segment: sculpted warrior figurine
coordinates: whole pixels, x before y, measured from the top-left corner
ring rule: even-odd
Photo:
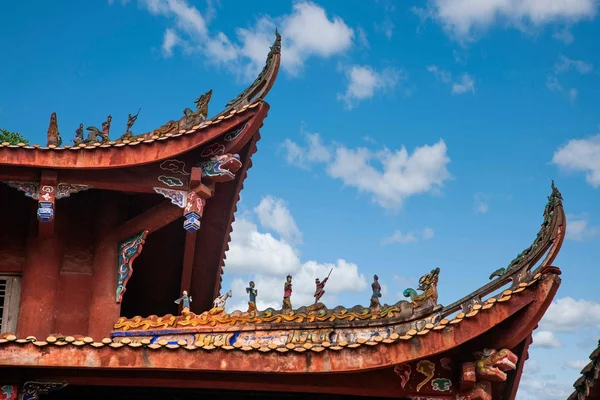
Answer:
[[[131,132],[130,131],[130,130],[136,121],[138,117],[141,110],[141,108],[140,108],[137,113],[138,114],[132,115],[133,114],[128,114],[128,118],[126,128],[126,134]]]
[[[176,302],[174,303],[179,304],[183,302],[182,314],[183,313],[189,313],[190,311],[190,304],[192,301],[192,297],[188,295],[187,291],[183,291],[182,297],[174,301]]]
[[[381,297],[381,286],[378,281],[378,276],[374,274],[374,280],[371,286],[372,288],[372,295],[370,301],[370,308],[376,308],[380,306],[379,298]]]
[[[246,312],[252,312],[257,310],[256,305],[256,299],[258,292],[256,288],[255,290],[255,283],[252,281],[249,282],[249,287],[246,288],[246,292],[249,294],[248,311]]]
[[[286,281],[284,285],[284,290],[283,305],[282,309],[285,311],[288,311],[292,309],[292,307],[290,299],[292,292],[292,277],[293,276],[289,275],[286,277]]]
[[[331,269],[329,274],[328,275],[322,282],[317,278],[315,281],[316,288],[314,296],[315,298],[315,304],[319,301],[321,297],[325,294],[324,287],[333,269]]]

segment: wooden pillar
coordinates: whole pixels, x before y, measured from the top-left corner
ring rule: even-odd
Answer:
[[[92,266],[92,278],[91,299],[88,323],[88,335],[96,340],[108,337],[120,313],[120,304],[116,303],[115,298],[117,279],[117,250],[118,244],[117,240],[112,234],[120,221],[119,199],[117,193],[103,192],[102,205],[96,231],[96,242],[94,258]]]
[[[19,337],[24,337],[32,335],[41,340],[53,333],[55,316],[57,306],[59,277],[62,260],[62,247],[56,235],[41,237],[35,235],[29,238],[23,274],[17,331]]]

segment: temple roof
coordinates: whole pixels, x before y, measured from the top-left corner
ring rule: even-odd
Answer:
[[[92,169],[131,166],[144,164],[170,158],[209,142],[224,134],[232,127],[228,120],[248,119],[256,114],[258,129],[266,115],[269,106],[263,101],[276,80],[280,64],[281,36],[276,31],[276,38],[268,54],[265,66],[254,82],[233,100],[227,103],[226,108],[210,119],[206,119],[212,90],[196,99],[196,110],[185,108],[183,116],[176,120],[172,120],[150,132],[135,135],[129,131],[137,116],[130,116],[132,123],[127,125],[127,131],[114,141],[109,138],[112,116],[108,116],[101,129],[92,126],[88,128],[88,139],[83,139],[83,123],[81,125],[73,145],[60,146],[62,141],[58,132],[56,113],[52,115],[48,136],[48,146],[19,144],[15,145],[6,142],[0,143],[0,164],[33,167],[58,168],[81,168]],[[119,154],[127,148],[127,155]],[[154,147],[160,144],[160,150]]]
[[[575,391],[568,397],[568,400],[593,400],[600,399],[600,384],[598,384],[600,377],[600,340],[598,346],[591,354],[589,357],[591,361],[581,370],[581,375],[574,384]]]

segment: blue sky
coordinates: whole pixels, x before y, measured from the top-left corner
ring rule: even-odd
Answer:
[[[280,305],[284,275],[293,273],[296,281],[292,303],[297,306],[310,301],[313,280],[335,267],[324,300],[329,306],[367,304],[372,273],[378,273],[384,286],[384,302],[392,303],[400,299],[400,293],[432,268],[440,266],[440,302],[445,305],[485,284],[491,271],[505,265],[534,240],[553,178],[564,195],[569,235],[555,264],[563,269],[563,283],[554,304],[536,334],[519,395],[520,400],[565,398],[600,336],[600,295],[596,289],[599,278],[596,257],[600,238],[600,125],[598,117],[600,69],[598,2],[594,0],[555,2],[549,0],[468,2],[456,0],[406,1],[255,2],[170,0],[97,1],[86,3],[71,0],[58,3],[37,2],[35,8],[18,1],[1,4],[0,49],[5,59],[0,65],[0,127],[24,133],[33,143],[44,143],[50,114],[56,112],[64,142],[69,142],[79,124],[98,125],[111,113],[114,127],[125,126],[127,114],[142,109],[134,131],[148,131],[179,115],[200,94],[212,88],[214,92],[209,111],[212,116],[253,79],[263,63],[276,25],[283,35],[282,70],[268,99],[271,108],[242,196],[226,268],[224,287],[233,289],[232,307],[245,307],[244,285],[253,278],[259,290],[259,306]]]

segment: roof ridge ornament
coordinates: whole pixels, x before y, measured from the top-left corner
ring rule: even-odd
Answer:
[[[276,28],[275,35],[275,40],[267,56],[265,65],[258,76],[251,85],[242,92],[234,99],[230,101],[226,104],[227,109],[226,112],[231,108],[238,110],[244,106],[248,105],[253,101],[259,99],[264,99],[269,92],[275,81],[279,70],[281,54],[281,36]]]

